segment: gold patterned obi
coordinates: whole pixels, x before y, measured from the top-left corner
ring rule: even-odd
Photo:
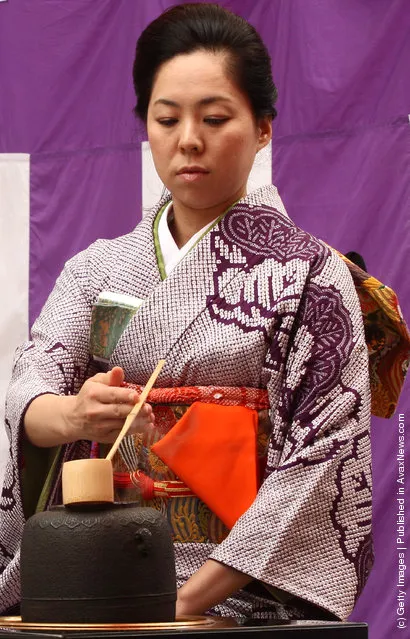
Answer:
[[[263,389],[234,387],[178,387],[174,388],[156,388],[149,393],[147,401],[152,405],[156,423],[146,433],[133,435],[125,438],[113,460],[115,502],[134,502],[157,509],[168,519],[174,542],[219,543],[229,534],[229,528],[213,510],[206,496],[201,499],[197,493],[201,494],[201,487],[193,489],[192,484],[182,473],[178,475],[153,450],[161,440],[161,446],[175,434],[174,441],[184,446],[187,431],[183,429],[189,410],[203,408],[201,414],[209,415],[212,407],[243,407],[253,414],[256,427],[249,435],[254,441],[253,447],[258,488],[262,479],[266,460],[267,447],[271,428],[268,412],[269,405],[267,391]],[[223,416],[219,424],[201,424],[202,440],[192,439],[191,451],[204,461],[198,464],[193,460],[196,475],[205,493],[214,480],[213,496],[218,498],[218,486],[224,489],[222,477],[230,478],[236,457],[242,451],[234,448],[230,451],[231,461],[224,470],[214,466],[218,472],[212,474],[210,463],[219,464],[219,458],[223,459],[223,451],[218,450],[218,438],[208,441],[207,433],[223,432],[224,410],[217,410],[214,414]],[[233,491],[241,495],[241,477],[237,474],[234,478]],[[230,431],[235,437],[241,426],[231,420]],[[92,449],[92,456],[105,454],[94,445]],[[140,393],[143,387],[126,384]],[[186,454],[183,447],[180,452],[180,459],[184,461]],[[242,446],[240,438],[235,446]],[[225,439],[228,449],[230,443]],[[217,474],[218,478],[210,476]]]

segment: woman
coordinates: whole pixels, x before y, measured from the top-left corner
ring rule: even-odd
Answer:
[[[369,429],[370,405],[368,362],[360,305],[349,271],[333,250],[292,224],[274,187],[265,187],[247,195],[246,184],[256,153],[270,142],[277,94],[271,78],[269,56],[257,33],[247,22],[215,5],[175,6],[148,26],[138,41],[134,72],[138,116],[145,122],[155,166],[169,193],[131,234],[111,241],[100,240],[68,262],[32,331],[32,341],[19,348],[7,400],[7,415],[12,451],[3,491],[1,604],[3,610],[19,603],[18,552],[24,518],[30,511],[25,483],[21,495],[17,467],[24,447],[27,473],[33,453],[47,457],[54,446],[59,448],[43,506],[58,501],[58,471],[63,460],[90,455],[90,442],[111,443],[139,395],[121,382],[143,385],[162,356],[167,363],[157,382],[158,389],[175,388],[179,399],[171,398],[174,419],[179,401],[182,415],[189,404],[184,388],[223,421],[212,436],[224,438],[223,408],[232,403],[259,415],[258,437],[262,473],[257,491],[240,518],[220,517],[192,491],[184,497],[159,497],[155,490],[158,467],[175,484],[182,475],[163,464],[167,454],[156,445],[176,419],[163,426],[165,398],[157,395],[156,418],[148,405],[133,429],[143,435],[129,439],[116,466],[118,481],[129,473],[134,480],[154,481],[150,502],[167,514],[174,533],[178,583],[177,614],[201,614],[210,609],[217,614],[278,618],[346,618],[364,586],[371,564],[371,487]],[[90,357],[89,336],[93,305],[105,291],[139,298],[141,305],[120,338],[105,368]],[[212,453],[203,457],[204,468],[213,455],[206,425],[201,437]],[[147,451],[147,442],[155,443],[157,455]],[[231,495],[242,491],[240,475]],[[235,419],[229,437],[236,438]],[[214,447],[215,456],[221,448],[219,438]],[[222,485],[212,491],[218,500]],[[231,467],[227,461],[225,475],[229,478]]]

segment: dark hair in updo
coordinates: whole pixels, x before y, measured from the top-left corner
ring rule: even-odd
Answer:
[[[255,119],[265,116],[276,117],[274,105],[277,98],[277,91],[272,79],[270,56],[257,31],[246,20],[215,4],[196,4],[190,3],[175,6],[167,10],[147,26],[138,39],[133,70],[133,79],[137,102],[134,112],[145,122],[155,77],[161,65],[175,56],[201,50],[216,52],[226,52],[230,54],[228,69],[238,86],[249,98]]]

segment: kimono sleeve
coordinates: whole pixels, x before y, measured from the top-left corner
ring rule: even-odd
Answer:
[[[86,276],[87,268],[87,253],[83,252],[70,260],[58,278],[52,292],[32,328],[32,339],[19,347],[14,358],[12,376],[6,399],[6,417],[13,423],[20,423],[29,403],[38,395],[49,393],[64,395],[77,394],[85,379],[89,362],[89,332],[91,313],[91,305]]]
[[[28,475],[33,472],[27,468],[27,443],[23,459],[23,422],[25,413],[32,400],[43,394],[69,395],[77,393],[89,372],[89,352],[88,345],[91,307],[87,281],[88,268],[85,251],[67,263],[32,330],[32,339],[18,348],[14,358],[12,376],[6,398],[5,423],[10,444],[0,504],[0,612],[10,611],[20,600],[19,551],[26,513],[23,507],[22,472],[23,464]],[[78,457],[84,456],[88,445],[85,441],[63,446],[58,453],[60,461],[69,459],[74,454]],[[41,454],[41,463],[47,450],[32,448],[37,459]],[[39,478],[30,475],[30,491]],[[42,463],[36,469],[43,475]]]
[[[328,610],[339,618],[345,618],[350,614],[366,580],[373,561],[371,533],[371,453],[369,436],[370,414],[370,394],[367,350],[359,301],[348,269],[334,253],[328,253],[321,266],[311,269],[293,323],[283,358],[283,372],[281,384],[267,384],[270,397],[272,427],[265,478],[254,503],[236,523],[228,536],[213,552],[212,557],[267,584]],[[272,344],[266,367],[277,363],[279,349],[277,344]]]

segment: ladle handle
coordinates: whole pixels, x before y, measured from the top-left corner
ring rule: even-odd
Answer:
[[[165,360],[159,360],[159,361],[155,369],[144,388],[141,394],[138,402],[133,408],[127,417],[122,428],[113,445],[107,455],[106,459],[112,460],[123,438],[125,437],[135,418],[137,416],[147,397],[157,378],[165,363]]]

